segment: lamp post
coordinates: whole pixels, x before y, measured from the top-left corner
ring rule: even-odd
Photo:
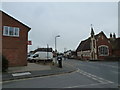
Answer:
[[[57,52],[56,43],[56,41],[57,37],[60,37],[60,35],[58,35],[56,36],[55,37],[55,54]]]
[[[53,66],[56,62],[57,64],[57,58],[56,57],[57,53],[56,42],[57,37],[60,37],[60,35],[56,35],[58,36],[55,36],[55,59],[53,59],[53,64],[54,62]]]

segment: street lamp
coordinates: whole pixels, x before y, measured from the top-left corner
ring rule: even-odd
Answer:
[[[58,36],[55,36],[55,52],[57,52],[56,45],[56,38],[59,37],[60,37],[60,35],[56,35]]]
[[[56,35],[58,36],[55,36],[55,59],[53,59],[53,62],[54,64],[57,63],[57,57],[56,59],[57,52],[56,45],[56,41],[57,37],[60,37],[60,35]]]

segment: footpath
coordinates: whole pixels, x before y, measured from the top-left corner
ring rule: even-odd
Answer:
[[[3,82],[6,81],[21,79],[29,78],[38,77],[48,76],[53,75],[57,75],[61,74],[70,73],[76,71],[76,68],[74,68],[70,66],[67,64],[63,64],[63,66],[64,67],[60,68],[56,65],[45,65],[34,63],[28,63],[28,65],[23,67],[13,67],[9,68],[7,72],[6,73],[2,73],[2,80]]]

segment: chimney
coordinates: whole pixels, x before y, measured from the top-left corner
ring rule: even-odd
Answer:
[[[114,32],[113,37],[115,40],[116,38],[116,36]]]
[[[110,38],[112,38],[112,34],[110,32]]]

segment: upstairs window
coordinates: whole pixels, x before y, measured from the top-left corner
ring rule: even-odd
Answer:
[[[9,35],[12,36],[14,35],[14,28],[10,27],[9,28]]]
[[[98,47],[99,55],[100,56],[108,56],[109,55],[109,51],[108,46],[104,45],[102,45]]]
[[[3,31],[3,35],[6,36],[10,36],[19,37],[19,28],[15,27],[12,27],[4,26]]]

